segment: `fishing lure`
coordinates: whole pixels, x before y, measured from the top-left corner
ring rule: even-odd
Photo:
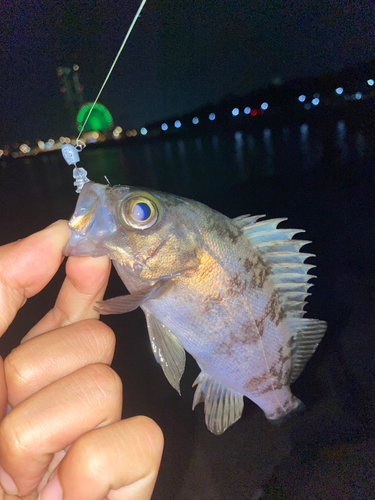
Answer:
[[[86,145],[81,141],[78,142],[80,143],[75,146],[71,144],[64,144],[61,149],[62,149],[62,154],[66,162],[70,165],[74,165],[73,176],[75,180],[74,185],[77,189],[76,190],[77,193],[80,193],[84,184],[89,181],[87,176],[87,172],[84,168],[78,167],[76,165],[80,160],[79,154],[83,149]]]

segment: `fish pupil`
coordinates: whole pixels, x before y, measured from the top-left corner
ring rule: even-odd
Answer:
[[[135,220],[144,222],[144,221],[148,220],[151,214],[151,209],[149,205],[147,203],[139,202],[134,205],[132,209],[132,214]]]

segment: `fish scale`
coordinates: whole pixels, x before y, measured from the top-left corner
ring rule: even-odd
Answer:
[[[259,221],[263,216],[242,216],[232,220],[202,204],[176,196],[138,188],[104,186],[90,182],[82,188],[75,213],[69,223],[72,235],[65,249],[66,255],[109,255],[130,294],[99,303],[96,308],[103,314],[127,312],[140,306],[145,313],[152,349],[168,380],[177,391],[185,365],[185,349],[193,356],[202,370],[195,383],[196,387],[193,406],[204,401],[207,427],[215,434],[221,434],[242,415],[244,395],[256,403],[270,421],[278,421],[303,404],[291,392],[290,385],[299,375],[315,350],[326,329],[325,321],[303,318],[305,301],[312,276],[307,273],[312,266],[303,262],[311,255],[299,251],[309,241],[292,239],[301,230],[276,228],[285,218]],[[137,203],[148,204],[148,210],[133,210]]]

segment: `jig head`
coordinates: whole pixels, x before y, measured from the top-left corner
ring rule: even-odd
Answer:
[[[76,190],[77,193],[80,193],[83,186],[86,182],[90,182],[87,176],[87,172],[84,168],[80,168],[76,165],[80,160],[79,154],[85,146],[84,142],[79,141],[75,147],[71,144],[64,144],[61,149],[64,158],[68,165],[74,165],[73,176],[75,180],[74,185],[77,189]]]

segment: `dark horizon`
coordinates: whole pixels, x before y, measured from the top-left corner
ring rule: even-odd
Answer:
[[[329,113],[332,119],[342,119],[352,121],[354,115],[371,113],[372,105],[375,99],[375,59],[346,67],[338,71],[325,73],[312,77],[293,79],[277,85],[271,84],[240,96],[226,95],[216,103],[207,103],[184,114],[165,117],[151,123],[144,124],[143,131],[137,130],[138,136],[143,135],[142,140],[157,138],[184,137],[252,129],[267,126],[277,126],[295,123],[310,122],[312,112],[315,120],[322,112],[326,120]],[[112,135],[112,128],[105,132],[107,139],[126,140],[134,141],[134,136],[127,136],[129,131],[122,130],[122,134]],[[75,115],[71,123],[70,139],[77,136]],[[8,156],[12,151],[18,151],[18,155],[23,156],[18,150],[21,142],[9,145]],[[30,140],[31,154],[36,154],[35,145]],[[215,121],[210,121],[208,117],[214,111]],[[168,130],[160,130],[162,125],[168,124]],[[341,95],[336,92],[336,88],[342,89]],[[174,125],[176,119],[180,126]],[[304,100],[300,101],[301,93]],[[232,113],[236,108],[237,114]],[[0,148],[5,146],[0,143]],[[85,132],[89,131],[86,126]]]
[[[227,95],[242,95],[275,82],[316,75],[372,59],[375,54],[375,41],[371,34],[375,10],[374,3],[365,2],[344,6],[338,0],[325,4],[314,0],[301,5],[296,2],[285,3],[281,1],[250,3],[246,0],[225,1],[187,0],[178,5],[171,0],[164,0],[156,4],[149,0],[110,79],[100,101],[113,113],[114,122],[124,128],[139,128],[145,124],[177,114],[184,114],[209,102],[217,102]],[[37,4],[25,2],[2,3],[1,14],[5,21],[0,38],[2,49],[0,86],[3,97],[1,103],[0,144],[68,135],[62,96],[56,71],[58,66],[76,63],[81,67],[81,82],[84,86],[84,100],[89,101],[94,99],[116,54],[128,27],[139,5],[139,1],[117,2],[109,0],[98,3],[73,1],[68,4],[51,4],[43,0]]]

